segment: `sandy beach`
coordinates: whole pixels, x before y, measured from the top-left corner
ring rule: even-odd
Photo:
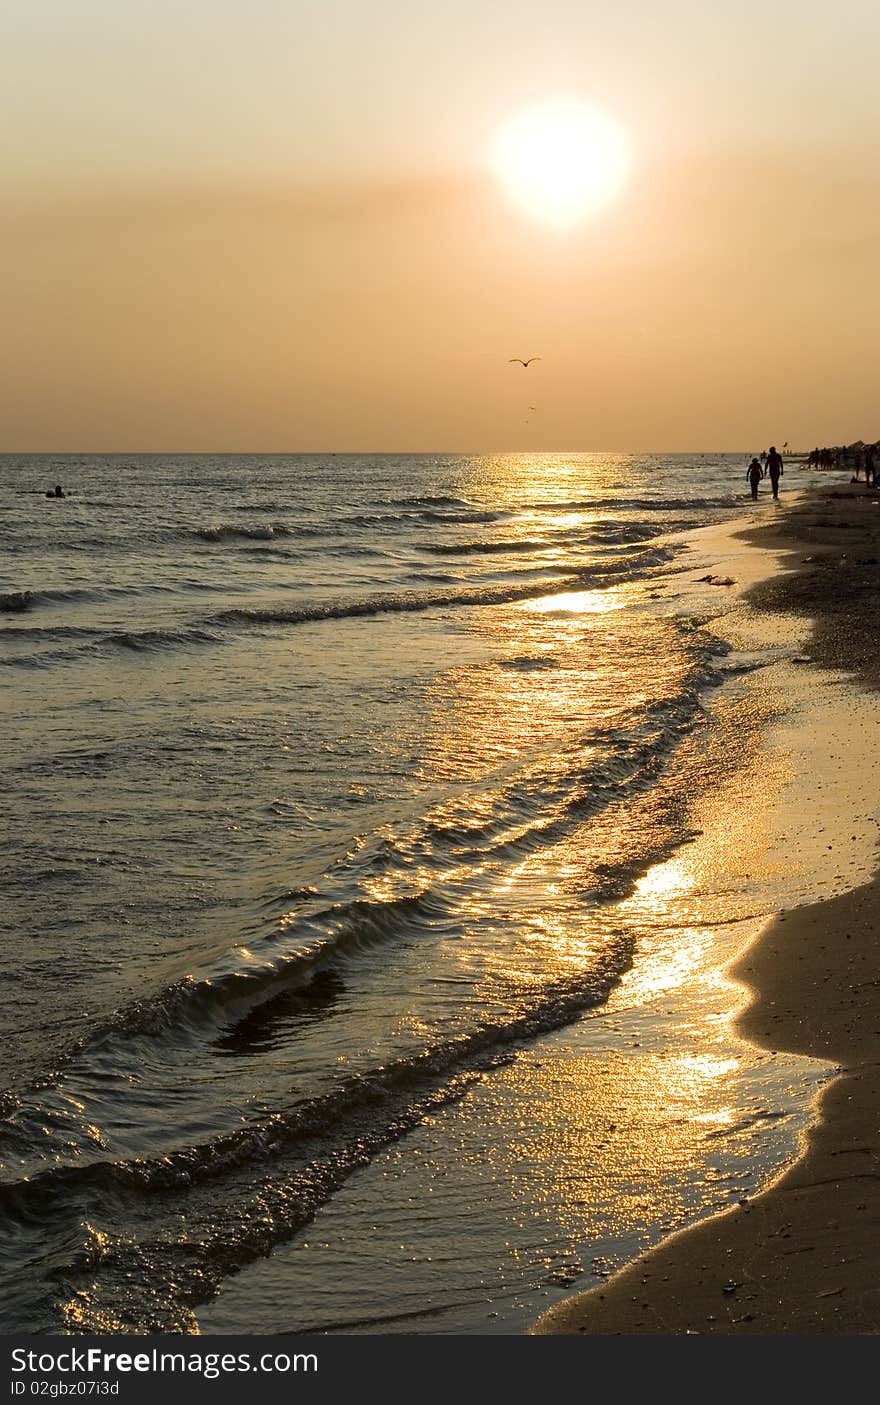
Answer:
[[[597,1289],[553,1307],[532,1329],[540,1334],[874,1333],[880,1320],[877,1249],[880,1214],[874,1190],[880,1173],[880,1079],[876,1051],[880,1028],[880,989],[876,950],[879,883],[877,879],[826,901],[780,913],[739,957],[729,973],[747,988],[748,1002],[737,1018],[738,1033],[763,1048],[807,1055],[834,1065],[839,1072],[821,1093],[800,1156],[766,1191],[667,1239]],[[880,511],[877,497],[860,485],[827,487],[799,497],[770,525],[751,530],[744,539],[784,552],[781,572],[749,591],[754,609],[807,616],[814,621],[806,664],[851,674],[863,690],[876,690],[880,677],[876,630],[876,589],[880,568]],[[861,816],[827,839],[844,850]],[[848,764],[844,736],[840,763],[842,776]]]

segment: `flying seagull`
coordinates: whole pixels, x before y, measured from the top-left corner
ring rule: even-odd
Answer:
[[[542,359],[540,356],[534,356],[525,360],[521,358],[510,358],[508,364],[516,363],[521,365],[526,368],[534,361]]]

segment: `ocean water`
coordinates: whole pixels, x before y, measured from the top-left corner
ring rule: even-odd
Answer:
[[[740,685],[762,661],[731,647],[713,626],[726,589],[703,581],[682,533],[747,511],[743,456],[165,456],[4,458],[0,463],[0,737],[4,773],[0,875],[0,1173],[5,1330],[514,1331],[573,1283],[584,1286],[652,1235],[735,1194],[755,1175],[757,1135],[769,1167],[793,1141],[806,1072],[716,1050],[707,1071],[701,1021],[716,1021],[721,997],[711,978],[690,1002],[673,1049],[647,973],[676,965],[706,972],[697,919],[673,923],[651,886],[700,839],[699,811],[737,777],[761,777],[761,731],[773,704]],[[720,926],[761,917],[746,879],[705,904]],[[658,1068],[673,1055],[688,1066],[659,1093]],[[626,1145],[612,1144],[630,1108]],[[46,500],[56,481],[71,496]]]

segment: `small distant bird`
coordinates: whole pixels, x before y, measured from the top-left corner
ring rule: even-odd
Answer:
[[[521,358],[510,358],[508,364],[514,364],[512,363],[521,364],[525,369],[534,361],[542,359],[540,356],[534,356],[525,360]]]

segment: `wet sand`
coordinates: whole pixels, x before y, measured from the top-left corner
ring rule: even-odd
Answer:
[[[801,1156],[767,1191],[670,1238],[598,1288],[554,1307],[532,1329],[541,1334],[873,1333],[880,1330],[880,1132],[880,974],[877,945],[880,916],[880,878],[848,893],[779,915],[730,970],[748,988],[749,1004],[737,1017],[738,1032],[762,1047],[808,1055],[837,1065],[839,1073],[820,1095]],[[750,599],[757,608],[809,615],[814,621],[809,657],[816,666],[851,672],[866,689],[880,688],[877,606],[880,571],[880,499],[860,486],[830,485],[780,510],[773,524],[748,531],[746,539],[783,552],[783,572],[751,589]],[[845,846],[848,833],[828,837]]]

